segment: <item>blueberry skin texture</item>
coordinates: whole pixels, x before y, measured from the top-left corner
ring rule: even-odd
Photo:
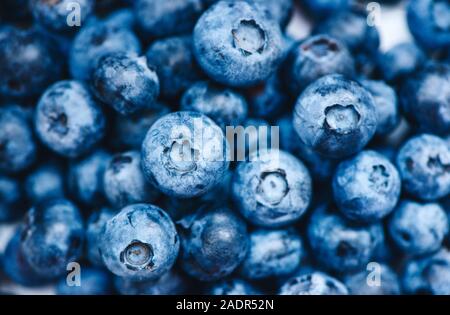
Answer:
[[[17,219],[22,213],[24,194],[23,189],[20,182],[16,179],[11,177],[0,175],[0,222],[8,222]]]
[[[408,261],[404,267],[401,275],[402,287],[406,294],[425,294],[446,295],[450,295],[450,252],[446,249],[442,249],[435,254]]]
[[[186,111],[194,111],[202,113],[214,120],[224,131],[227,126],[236,126],[241,125],[247,115],[248,109],[247,103],[244,97],[238,93],[228,88],[219,86],[207,81],[200,81],[191,86],[183,95],[181,101],[181,110]]]
[[[78,160],[72,161],[69,167],[69,188],[73,196],[84,205],[93,206],[98,206],[105,201],[103,182],[103,177],[109,161],[110,159],[110,154],[101,149],[94,152],[88,156]]]
[[[65,33],[72,33],[76,31],[81,27],[77,26],[69,26],[67,22],[73,20],[68,17],[70,13],[79,12],[73,10],[73,5],[70,5],[75,1],[67,0],[54,1],[40,0],[30,0],[29,2],[30,10],[33,16],[35,22],[50,32]],[[79,6],[80,20],[82,26],[85,22],[87,17],[93,13],[94,5],[94,0],[78,0],[74,2]]]
[[[396,163],[402,179],[402,186],[404,190],[412,196],[427,201],[432,201],[444,197],[450,193],[450,174],[449,170],[450,158],[450,147],[443,138],[428,134],[420,134],[406,141],[400,149],[397,156]]]
[[[313,34],[326,34],[340,41],[349,48],[350,51],[355,52],[366,52],[370,54],[377,52],[380,44],[380,38],[376,27],[370,27],[367,23],[366,11],[356,9],[354,10],[343,10],[331,15],[325,20],[318,24],[313,30]]]
[[[348,290],[345,285],[338,280],[322,272],[314,271],[314,272],[305,274],[301,276],[295,277],[289,280],[281,287],[280,291],[280,295],[349,295]]]
[[[62,57],[58,51],[53,48],[54,44],[44,36],[40,35],[35,28],[23,29],[5,26],[0,28],[0,74],[0,95],[9,98],[22,99],[37,96],[49,85],[61,77],[62,69]]]
[[[367,225],[357,225],[347,220],[334,211],[331,205],[321,206],[314,211],[307,228],[308,239],[312,250],[312,254],[318,264],[328,270],[340,273],[349,273],[359,271],[365,267],[372,257],[377,247],[384,238],[382,225],[378,223]]]
[[[116,214],[113,210],[109,208],[104,207],[100,209],[93,212],[89,217],[87,222],[86,231],[86,255],[90,263],[95,266],[104,266],[100,251],[100,241],[105,224]]]
[[[429,50],[447,49],[450,48],[450,24],[449,20],[450,8],[450,4],[444,0],[419,0],[415,1],[409,1],[407,8],[407,20],[410,32],[411,32],[414,38],[422,48]]]
[[[439,134],[444,136],[450,134],[450,65],[442,63],[429,63],[421,71],[407,79],[401,89],[400,94],[401,102],[404,111],[411,122],[417,125],[420,131]]]
[[[228,279],[222,280],[212,285],[208,290],[206,294],[209,295],[216,295],[220,296],[229,295],[256,295],[261,293],[255,288],[252,284],[244,280],[237,278]]]
[[[112,156],[107,164],[103,177],[103,185],[105,194],[111,206],[119,209],[129,204],[137,203],[152,202],[157,198],[159,192],[147,182],[141,169],[141,156],[139,151],[129,151]]]
[[[375,136],[380,137],[384,137],[390,134],[398,125],[400,121],[400,115],[398,107],[398,102],[397,95],[394,89],[382,81],[364,79],[360,79],[359,83],[371,93],[376,107],[378,124]]]
[[[34,138],[30,122],[29,120],[19,106],[13,105],[8,105],[0,108],[0,125],[2,126],[0,129],[0,172],[8,174],[14,174],[24,170],[30,166],[35,162],[37,153],[37,145]]]
[[[121,53],[114,53],[103,56],[99,61],[97,66],[93,72],[91,85],[94,93],[101,101],[107,104],[123,115],[129,115],[146,109],[150,109],[154,107],[159,93],[159,80],[155,71],[147,66],[146,58],[128,55]]]
[[[114,274],[128,279],[134,281],[139,281],[156,279],[168,271],[173,265],[177,257],[180,245],[178,234],[172,221],[168,215],[161,209],[155,206],[148,204],[132,204],[122,209],[118,214],[108,221],[104,227],[100,241],[101,256],[107,268]]]
[[[345,277],[344,282],[348,289],[350,294],[357,295],[397,295],[401,294],[400,282],[398,277],[395,271],[391,269],[392,268],[385,264],[381,264],[374,269],[365,270],[355,274]],[[368,285],[368,279],[371,279],[370,273],[374,271],[379,272],[380,278],[380,285]]]
[[[353,157],[340,163],[334,175],[332,184],[334,199],[343,215],[349,219],[364,223],[376,222],[388,215],[394,208],[399,200],[401,189],[401,178],[395,166],[386,158],[375,151],[369,150],[365,150]]]
[[[299,97],[295,106],[293,119],[294,128],[301,139],[306,145],[325,157],[332,158],[343,158],[358,152],[366,145],[376,132],[377,126],[377,112],[373,98],[369,92],[359,84],[340,75],[327,75],[310,84]]]
[[[41,97],[36,108],[35,119],[35,126],[37,134],[42,142],[53,151],[65,157],[75,158],[80,156],[91,150],[101,139],[105,131],[105,118],[102,110],[100,106],[94,99],[84,84],[78,81],[68,80],[58,82],[48,88]]]
[[[388,50],[388,51],[378,56],[377,64],[380,69],[383,78],[388,82],[392,82],[397,83],[401,82],[410,75],[416,72],[426,61],[426,57],[422,50],[414,43],[401,43]]]
[[[177,37],[170,37],[153,42],[146,53],[147,61],[148,65],[155,68],[160,82],[160,92],[162,97],[169,99],[173,99],[177,97],[185,91],[189,87],[197,81],[202,79],[203,75],[195,60],[193,53],[193,45],[191,36],[181,36]]]
[[[46,278],[43,278],[37,273],[33,270],[27,261],[21,249],[21,231],[19,227],[8,242],[5,250],[3,255],[2,268],[2,273],[8,278],[14,282],[18,284],[30,287],[41,285],[47,282]]]
[[[350,6],[350,0],[302,0],[304,1],[299,1],[308,11],[311,14],[316,18],[322,18],[330,15],[342,10],[347,10]]]
[[[199,196],[209,191],[218,184],[230,165],[228,159],[229,150],[228,143],[221,129],[209,118],[202,114],[194,112],[174,112],[164,116],[154,123],[148,132],[142,145],[142,169],[147,179],[156,187],[164,193],[171,196],[181,198],[190,198]]]
[[[407,200],[402,201],[389,220],[389,229],[390,235],[397,247],[407,254],[413,256],[418,256],[433,253],[439,249],[449,230],[449,221],[445,212],[439,204],[435,203],[430,203],[422,204]]]
[[[293,10],[293,0],[245,0],[248,2],[252,3],[252,2],[262,10],[272,19],[278,22],[283,30],[287,26],[291,18]]]
[[[303,163],[287,152],[272,149],[263,151],[255,152],[250,156],[248,162],[241,162],[236,170],[233,181],[232,192],[235,203],[242,215],[250,222],[259,226],[271,228],[285,226],[298,220],[304,213],[308,207],[311,199],[312,191],[312,187],[311,178],[308,171]]]
[[[259,229],[255,230],[250,233],[250,244],[248,253],[240,268],[240,275],[245,278],[252,280],[283,276],[292,273],[299,266],[303,253],[303,246],[300,237],[296,231],[292,229],[274,230],[269,230]]]
[[[355,72],[355,66],[353,58],[347,48],[338,40],[327,35],[316,35],[307,38],[299,42],[292,47],[283,65],[284,79],[292,96],[296,97],[310,84],[321,77],[325,75],[337,73],[349,77],[353,77]]]
[[[67,263],[77,261],[81,255],[84,237],[83,221],[80,213],[77,207],[71,201],[64,199],[52,199],[36,205],[28,211],[25,221],[24,228],[21,235],[21,249],[25,258],[32,269],[42,277],[51,278],[62,276],[66,271]]]
[[[165,37],[175,35],[190,33],[194,27],[197,20],[200,16],[207,6],[207,1],[203,0],[173,0],[169,1],[151,0],[138,0],[134,2],[134,11],[139,28],[148,36],[153,37]]]
[[[236,87],[246,87],[255,85],[267,79],[276,69],[280,63],[283,56],[283,41],[279,25],[272,20],[255,6],[250,3],[241,1],[219,1],[210,8],[201,16],[196,25],[193,32],[194,54],[201,68],[214,80],[223,84]]]
[[[118,277],[115,278],[115,287],[118,292],[123,295],[169,295],[192,294],[192,290],[189,290],[189,281],[187,281],[186,277],[173,268],[160,277],[154,280],[140,281],[132,281],[126,278]]]
[[[60,164],[51,162],[41,165],[31,173],[29,174],[25,180],[25,190],[28,198],[34,205],[45,200],[57,198],[63,198],[65,195],[65,171]]]
[[[139,41],[135,34],[126,25],[120,26],[106,20],[90,19],[82,29],[77,34],[74,38],[69,58],[69,67],[71,76],[75,79],[85,81],[90,79],[93,70],[101,57],[109,53],[120,52],[132,54],[139,54],[141,50],[141,46]]]
[[[111,274],[106,271],[102,269],[90,267],[81,268],[80,277],[80,286],[68,286],[66,276],[57,282],[56,287],[56,295],[108,295],[113,294],[113,278]]]
[[[181,266],[186,273],[193,277],[202,281],[215,281],[225,277],[233,272],[245,258],[249,245],[249,238],[246,225],[243,219],[227,208],[221,208],[217,209],[200,209],[198,212],[188,216],[179,221],[180,231],[182,242]]]
[[[170,112],[170,109],[164,104],[158,102],[153,108],[128,116],[124,116],[118,113],[113,118],[113,128],[111,140],[111,145],[116,148],[122,150],[140,150],[148,130],[158,119]]]

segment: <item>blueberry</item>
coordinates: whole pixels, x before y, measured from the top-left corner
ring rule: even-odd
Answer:
[[[114,117],[112,126],[113,128],[111,140],[113,146],[123,150],[140,150],[143,141],[147,132],[154,123],[160,118],[170,112],[169,108],[164,104],[157,102],[152,109],[145,110],[141,112],[132,115],[126,116],[117,113]]]
[[[276,69],[280,63],[283,56],[282,41],[283,41],[279,25],[273,21],[262,12],[252,3],[241,1],[219,1],[206,11],[199,19],[193,33],[195,55],[201,67],[211,78],[223,84],[238,87],[242,87],[254,85],[268,78]]]
[[[445,249],[441,249],[440,251],[430,256],[423,257],[413,260],[408,261],[403,270],[401,278],[402,280],[402,286],[405,293],[410,294],[425,294],[448,295],[450,294],[450,252]]]
[[[2,265],[2,270],[6,277],[18,284],[26,286],[36,286],[44,284],[48,281],[39,275],[30,265],[26,259],[21,249],[21,230],[19,227],[14,233],[12,237],[8,242],[5,250]]]
[[[55,161],[53,161],[41,165],[28,175],[25,181],[25,188],[27,196],[32,203],[35,204],[48,199],[61,198],[65,197],[65,171],[61,165]]]
[[[117,28],[125,28],[131,30],[133,30],[135,26],[136,22],[136,18],[132,9],[130,8],[123,8],[116,10],[111,13],[104,18],[104,22],[110,26],[108,27]],[[113,0],[111,1],[115,1],[117,0]],[[105,1],[101,2],[105,3]],[[98,1],[97,4],[99,4]]]
[[[56,294],[61,295],[108,295],[113,293],[113,280],[111,274],[106,271],[105,270],[91,267],[82,267],[80,270],[80,286],[74,285],[69,286],[66,277],[64,277],[56,283]]]
[[[315,151],[329,158],[342,158],[358,152],[366,145],[375,133],[377,126],[377,115],[375,103],[370,93],[356,82],[347,79],[340,75],[328,75],[319,79],[307,87],[297,100],[294,112],[294,128],[304,143]]]
[[[376,27],[370,27],[367,22],[366,10],[352,9],[354,10],[343,10],[331,15],[325,20],[318,24],[313,30],[313,34],[327,34],[343,43],[353,52],[359,52],[364,51],[370,53],[368,54],[377,52],[380,42],[379,34]]]
[[[115,216],[107,222],[102,233],[99,246],[101,251],[102,258],[107,268],[116,275],[135,281],[139,281],[155,279],[161,276],[171,268],[177,257],[179,249],[179,241],[177,232],[173,223],[170,218],[164,211],[157,207],[149,204],[133,204],[124,208]]]
[[[209,118],[202,114],[194,112],[175,112],[164,116],[154,123],[148,132],[142,146],[142,166],[144,174],[156,187],[166,194],[176,197],[188,198],[198,196],[207,192],[217,185],[228,168],[228,144],[221,129]]]
[[[445,196],[450,193],[450,146],[441,138],[427,134],[420,134],[406,141],[400,149],[397,156],[397,166],[401,176],[404,190],[416,198],[424,200],[435,200]]]
[[[81,256],[84,236],[83,222],[79,210],[73,203],[68,200],[62,199],[53,199],[38,204],[31,208],[26,217],[24,228],[21,234],[21,249],[25,258],[33,270],[42,277],[51,278],[61,276],[65,273],[68,263],[75,261]]]
[[[305,0],[299,1],[303,4],[310,14],[317,18],[322,18],[343,10],[347,10],[350,6],[352,0]]]
[[[290,224],[298,220],[306,210],[309,205],[312,193],[311,180],[309,173],[303,163],[287,152],[272,149],[253,153],[250,157],[250,161],[240,163],[236,171],[232,189],[234,199],[237,206],[244,217],[252,223],[259,226],[268,227],[277,227]]]
[[[109,221],[115,214],[115,212],[108,208],[104,207],[93,212],[89,217],[87,222],[86,233],[86,247],[87,257],[90,263],[95,266],[103,266],[103,261],[101,257],[100,248],[99,246],[102,233],[103,233],[103,229],[107,221]]]
[[[74,197],[85,205],[93,206],[97,206],[103,203],[104,199],[103,178],[105,170],[110,159],[110,155],[106,152],[102,150],[97,150],[88,156],[79,160],[72,161],[69,168],[69,188]]]
[[[21,210],[23,210],[24,206],[24,195],[23,188],[21,184],[17,179],[5,176],[0,174],[0,222],[6,222],[14,220],[18,218],[23,214]]]
[[[449,229],[449,221],[445,212],[437,203],[420,204],[412,201],[404,200],[399,205],[389,220],[389,229],[390,235],[394,242],[402,251],[411,256],[418,256],[433,253],[439,249]]]
[[[296,97],[303,91],[305,87],[319,78],[325,75],[338,73],[348,77],[352,77],[355,71],[355,67],[353,58],[347,48],[338,40],[327,35],[316,35],[307,38],[299,42],[293,46],[288,55],[286,60],[283,65],[284,78],[288,86],[291,94]]]
[[[414,73],[425,63],[426,57],[424,53],[413,43],[402,43],[395,46],[379,56],[377,61],[383,77],[387,81],[397,83],[401,82],[410,75]]]
[[[103,102],[111,106],[118,112],[124,115],[132,114],[147,109],[153,109],[156,105],[156,99],[159,94],[159,81],[155,71],[147,66],[146,58],[129,55],[122,53],[111,53],[100,58],[96,67],[93,71],[92,78],[92,87],[95,95]]]
[[[117,25],[109,20],[90,19],[83,28],[79,31],[74,39],[70,53],[69,60],[70,72],[73,78],[79,80],[88,80],[101,57],[109,53],[120,52],[132,54],[139,54],[141,50],[141,46],[139,41],[135,34],[125,25]]]
[[[205,81],[194,83],[183,95],[181,101],[181,109],[185,111],[194,111],[203,113],[212,119],[225,131],[226,126],[239,126],[247,116],[248,106],[244,97],[238,93],[228,88],[221,87],[212,83]]]
[[[206,8],[207,1],[203,0],[172,0],[168,1],[152,0],[138,0],[134,2],[134,11],[139,26],[146,35],[152,37],[165,37],[173,35],[183,34],[191,32],[194,27],[197,20],[201,14]]]
[[[105,118],[102,110],[100,106],[94,99],[84,84],[77,81],[60,81],[47,89],[41,97],[36,109],[35,120],[35,127],[38,135],[44,144],[57,153],[66,157],[77,157],[90,151],[102,138],[105,130]]]
[[[54,44],[44,36],[38,33],[36,29],[22,29],[6,26],[0,26],[0,74],[0,94],[6,97],[15,98],[25,98],[37,96],[50,84],[60,78],[62,71],[62,59],[59,52],[53,48]]]
[[[333,178],[333,189],[334,199],[338,206],[340,211],[349,219],[361,222],[374,222],[379,220],[388,215],[394,208],[399,200],[401,189],[401,181],[399,173],[393,164],[386,158],[382,155],[374,151],[368,150],[362,152],[351,158],[340,163]]]
[[[36,159],[37,144],[35,142],[30,122],[28,118],[24,113],[19,106],[13,105],[9,105],[0,107],[0,172],[9,173],[7,174],[16,173],[22,171],[29,167]]]
[[[180,222],[180,231],[182,242],[182,248],[181,265],[184,271],[191,276],[203,281],[214,281],[225,277],[233,272],[246,257],[249,242],[246,225],[244,221],[230,210],[226,208],[219,208],[217,209],[201,209],[197,212],[184,218]]]
[[[116,277],[115,282],[116,291],[123,295],[167,295],[192,294],[192,291],[189,290],[189,283],[184,276],[173,268],[155,280],[139,281],[132,281],[126,278]]]
[[[351,294],[358,295],[397,295],[401,293],[400,282],[395,271],[385,264],[378,264],[375,270],[364,271],[345,277],[344,282]],[[370,274],[375,271],[380,273],[378,279]]]
[[[117,154],[111,157],[108,162],[103,177],[103,185],[106,197],[112,206],[116,208],[121,208],[129,204],[135,203],[152,202],[157,198],[158,192],[147,182],[141,169],[141,157],[139,151],[129,151],[123,153]]]
[[[406,80],[400,92],[402,105],[407,117],[418,126],[421,131],[445,135],[450,134],[450,65],[446,64],[433,63],[429,63],[420,71]]]
[[[248,253],[241,266],[240,274],[245,278],[252,280],[273,277],[278,277],[290,274],[299,266],[303,253],[303,246],[300,237],[296,231],[292,229],[274,230],[269,230],[259,229],[255,230],[250,233],[250,244]]]
[[[278,148],[278,142],[272,142],[272,131],[271,127],[268,122],[262,119],[254,118],[249,118],[243,122],[242,128],[244,128],[241,133],[238,125],[233,131],[236,133],[236,145],[234,148],[235,156],[238,161],[243,161],[254,152],[258,150],[263,150],[266,148],[271,148],[272,144]],[[229,130],[227,134],[227,139],[231,139]],[[274,138],[276,138],[277,134],[274,134]]]
[[[317,208],[310,219],[308,227],[308,238],[315,259],[320,265],[328,270],[343,273],[355,272],[363,269],[370,260],[373,255],[375,250],[383,238],[383,230],[381,225],[377,223],[369,225],[356,225],[337,214],[331,205],[322,205]]]
[[[47,30],[60,33],[72,33],[78,30],[80,26],[84,24],[87,17],[93,12],[95,0],[79,0],[75,1],[67,0],[50,1],[46,0],[29,0],[29,6],[34,18],[34,21]],[[81,25],[70,26],[68,22],[77,22],[71,18],[70,13],[79,13],[79,21]]]
[[[293,10],[293,0],[245,0],[248,2],[253,2],[257,6],[268,16],[279,23],[282,28],[285,28],[288,24],[291,18]]]
[[[348,295],[348,290],[345,285],[336,279],[322,272],[315,271],[304,275],[292,278],[289,280],[281,287],[280,292],[281,295]]]
[[[227,279],[219,281],[211,286],[208,290],[207,294],[212,295],[218,295],[222,296],[227,295],[255,295],[260,294],[258,290],[250,283],[244,280],[237,278],[230,278],[232,279]]]
[[[418,0],[414,1],[409,1],[407,8],[407,20],[409,28],[415,40],[424,48],[429,50],[444,49],[450,48],[450,5],[447,0]]]

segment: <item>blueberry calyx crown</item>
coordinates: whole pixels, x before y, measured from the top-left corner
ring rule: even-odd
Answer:
[[[121,252],[120,257],[120,261],[125,264],[126,267],[131,270],[150,269],[154,266],[153,259],[154,253],[151,245],[135,240],[126,247],[124,251]]]
[[[283,169],[278,169],[274,171],[266,171],[261,173],[260,180],[256,190],[257,194],[258,201],[263,204],[267,204],[271,206],[275,206],[281,203],[284,198],[289,192],[289,186],[286,177],[286,173]]]
[[[234,47],[239,49],[241,53],[245,56],[249,56],[256,53],[260,54],[264,51],[266,43],[266,35],[264,30],[253,20],[241,20],[237,28],[231,31],[233,38],[233,43]]]
[[[330,106],[325,109],[325,118],[324,125],[327,130],[333,131],[339,134],[348,134],[357,128],[361,118],[360,114],[357,110],[354,105],[348,105],[344,106],[339,104],[335,104]]]

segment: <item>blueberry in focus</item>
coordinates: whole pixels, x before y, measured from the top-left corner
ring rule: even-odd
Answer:
[[[328,35],[316,35],[307,38],[299,42],[292,47],[283,66],[284,79],[289,88],[291,94],[296,97],[303,91],[306,86],[325,75],[337,73],[350,78],[354,75],[355,67],[353,58],[347,48],[339,41]]]
[[[280,295],[348,295],[348,290],[345,285],[338,280],[322,272],[315,271],[304,275],[292,278],[283,285],[280,290]]]
[[[119,153],[111,157],[107,163],[103,176],[103,186],[106,197],[110,204],[115,208],[121,208],[129,204],[136,203],[144,203],[154,201],[158,195],[158,191],[147,182],[141,168],[141,156],[139,151],[127,151],[129,152]]]
[[[103,207],[99,209],[92,212],[88,219],[86,229],[86,254],[87,258],[92,265],[97,266],[104,266],[103,261],[101,257],[100,246],[100,241],[103,231],[105,225],[115,214],[115,212],[109,208]]]
[[[105,129],[105,117],[100,106],[93,97],[86,86],[78,81],[68,80],[58,82],[49,87],[41,97],[36,108],[35,121],[35,125],[36,131],[41,141],[48,147],[57,153],[63,156],[72,158],[81,156],[89,151],[102,139]]]
[[[165,194],[175,197],[187,198],[198,196],[207,192],[217,185],[228,168],[228,143],[221,129],[209,118],[202,114],[194,112],[174,112],[164,116],[154,123],[148,132],[142,144],[142,168],[146,178]]]
[[[81,256],[84,237],[84,232],[83,221],[78,208],[71,201],[64,199],[53,199],[42,202],[30,209],[26,216],[23,230],[21,233],[21,249],[27,262],[34,271],[42,277],[51,278],[61,276],[65,273],[68,263],[75,261]]]
[[[66,277],[64,277],[56,283],[56,294],[61,295],[108,295],[113,293],[113,278],[111,274],[106,271],[102,269],[90,267],[82,267],[80,274],[80,286],[73,285],[69,287]]]
[[[294,127],[297,133],[304,143],[315,151],[329,158],[342,158],[358,152],[366,145],[373,136],[377,128],[377,112],[372,95],[358,83],[347,79],[340,75],[327,75],[310,84],[299,97],[295,106],[294,115]]]
[[[155,206],[148,204],[133,204],[124,208],[116,215],[105,224],[99,245],[102,258],[107,268],[116,275],[135,281],[140,281],[156,279],[168,271],[173,265],[177,257],[180,245],[178,235],[174,225],[169,216],[161,209]]]
[[[247,103],[244,97],[238,93],[228,88],[222,87],[206,81],[202,81],[194,84],[183,94],[181,101],[181,110],[188,111],[194,111],[202,113],[214,120],[224,131],[227,126],[240,126],[247,115],[248,107]]]
[[[37,144],[34,138],[31,123],[28,118],[18,105],[7,105],[0,108],[0,172],[12,174],[22,171],[31,166],[36,159],[37,151]]]
[[[202,281],[214,281],[225,277],[233,272],[245,258],[248,249],[249,241],[246,224],[243,219],[227,208],[219,208],[206,211],[206,209],[201,209],[196,213],[188,216],[179,221],[180,231],[182,242],[181,266],[186,273],[193,277]]]
[[[258,6],[260,10],[264,11],[264,13],[274,20],[278,22],[282,29],[286,27],[288,24],[292,15],[293,9],[293,0],[245,0],[248,2],[253,2],[257,6]]]
[[[342,213],[349,219],[365,223],[378,221],[389,214],[394,208],[399,200],[401,189],[401,181],[399,173],[393,164],[386,158],[375,151],[369,150],[365,150],[353,157],[340,163],[336,170],[332,183],[334,199]]]
[[[404,190],[412,196],[424,200],[435,200],[446,196],[450,191],[450,146],[442,138],[428,134],[419,134],[406,141],[399,150],[396,161],[402,180],[402,186]]]
[[[124,115],[132,114],[147,109],[151,109],[155,107],[157,98],[159,94],[159,81],[155,71],[147,66],[146,57],[141,57],[133,56],[122,53],[114,53],[101,57],[93,73],[91,85],[94,93],[102,102],[108,104],[118,112]]]
[[[214,80],[226,85],[237,87],[252,86],[268,78],[276,69],[281,62],[283,41],[279,25],[267,16],[252,3],[241,1],[219,1],[206,11],[197,22],[193,32],[194,50],[195,57],[203,70]]]
[[[419,256],[432,253],[440,249],[441,245],[449,230],[449,221],[446,213],[438,203],[427,203],[423,204],[407,200],[403,200],[399,205],[389,220],[389,229],[390,235],[396,245],[405,253],[411,256]]]
[[[273,277],[278,277],[290,274],[298,268],[303,254],[303,246],[299,235],[293,228],[280,230],[271,230],[259,229],[255,230],[250,233],[250,243],[248,253],[240,268],[240,275],[245,278],[252,280],[263,279]]]
[[[312,191],[312,187],[311,178],[307,169],[303,163],[287,152],[271,149],[252,153],[249,158],[249,162],[241,162],[235,172],[232,189],[233,197],[236,205],[244,217],[250,222],[256,225],[269,228],[284,226],[292,223],[298,220],[304,213],[308,207],[311,199]]]

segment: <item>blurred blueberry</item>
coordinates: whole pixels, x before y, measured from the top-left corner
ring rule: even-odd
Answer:
[[[105,270],[91,267],[81,267],[80,270],[80,286],[74,285],[68,285],[66,277],[64,277],[56,283],[56,294],[61,295],[108,295],[113,293],[113,280],[112,275]]]
[[[100,248],[100,241],[103,231],[106,222],[110,220],[115,214],[115,212],[109,208],[103,207],[93,212],[89,217],[87,222],[86,231],[86,245],[87,257],[90,263],[96,266],[104,266],[103,261],[101,257]]]
[[[102,138],[105,130],[105,118],[102,110],[100,106],[94,99],[85,85],[77,81],[69,80],[56,83],[47,89],[41,97],[36,109],[35,122],[35,128],[40,139],[44,144],[57,153],[66,157],[77,157],[90,151]]]
[[[313,272],[298,276],[290,279],[281,287],[280,291],[280,295],[348,295],[348,290],[345,285],[336,279],[322,272]]]
[[[24,195],[23,188],[19,180],[11,177],[4,176],[0,174],[0,222],[8,222],[16,219],[20,217],[23,213],[25,207],[24,200]]]
[[[250,283],[244,280],[237,278],[227,279],[221,280],[214,284],[208,289],[207,294],[210,295],[217,295],[221,296],[228,295],[255,295],[260,294],[258,290]]]
[[[253,153],[249,158],[249,162],[241,162],[238,167],[235,174],[232,190],[235,203],[244,217],[253,224],[265,227],[276,227],[288,225],[298,220],[304,213],[309,205],[312,193],[312,187],[311,178],[308,171],[303,163],[287,152],[272,149]]]
[[[25,181],[25,188],[27,196],[32,203],[35,204],[48,199],[59,198],[63,198],[65,195],[65,172],[61,164],[55,161],[51,161],[41,165],[28,175]]]
[[[340,75],[327,75],[317,80],[306,88],[297,101],[294,112],[294,128],[304,143],[320,154],[330,158],[342,158],[358,152],[366,145],[373,136],[377,127],[377,115],[375,103],[370,93],[358,83],[347,79]]]
[[[395,271],[385,264],[379,264],[375,269],[365,270],[355,274],[347,276],[344,281],[344,282],[348,289],[350,294],[357,295],[397,295],[401,293],[400,282]],[[376,272],[379,278],[376,278],[371,274]]]
[[[101,251],[102,258],[107,268],[113,273],[117,275],[133,281],[139,281],[157,279],[169,270],[173,265],[177,257],[180,245],[178,235],[174,225],[170,218],[164,211],[157,207],[149,204],[134,204],[123,208],[120,212],[107,222],[102,233],[99,246]]]
[[[299,2],[307,9],[308,13],[312,14],[316,18],[322,18],[343,10],[347,10],[350,6],[351,0],[301,0],[297,2]]]

